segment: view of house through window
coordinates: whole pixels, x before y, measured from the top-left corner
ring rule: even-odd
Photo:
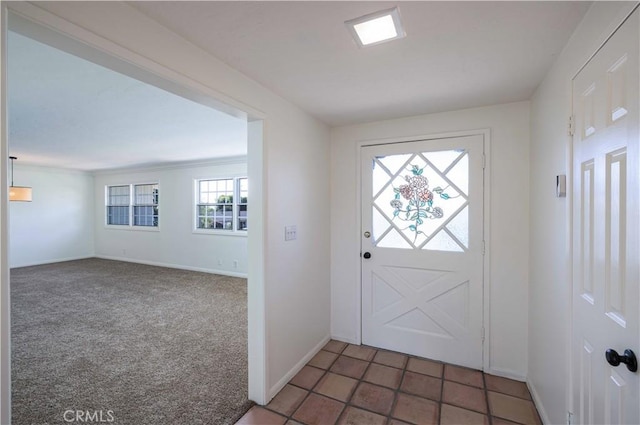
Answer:
[[[197,181],[196,218],[196,229],[212,229],[219,230],[240,231],[247,230],[248,181],[246,177],[241,178],[237,178],[202,180]]]
[[[120,186],[110,186],[106,189],[108,193],[107,198],[107,224],[112,225],[129,225],[130,221],[129,222],[130,189],[130,185],[124,185]]]
[[[154,183],[152,184],[137,184],[127,185],[107,186],[106,190],[107,194],[106,216],[107,225],[111,225],[153,227],[158,227],[159,222],[158,219],[159,215],[158,210],[159,195],[158,184]]]
[[[134,185],[135,196],[134,201],[133,214],[134,218],[133,222],[135,226],[147,226],[158,227],[158,184],[155,184]]]

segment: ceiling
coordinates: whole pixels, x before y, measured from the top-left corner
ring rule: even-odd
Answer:
[[[332,126],[511,102],[529,99],[589,7],[590,2],[503,2],[412,1],[390,2],[363,1],[291,2],[266,1],[262,2],[149,2],[130,2],[130,4],[170,29]],[[407,37],[377,46],[358,48],[347,30],[344,21],[398,5]]]
[[[82,170],[95,170],[242,156],[247,154],[247,122],[173,94],[38,42],[14,32],[9,32],[8,45],[8,70],[9,140],[10,154],[18,157],[17,164],[24,163]]]
[[[414,2],[338,1],[316,2],[175,1],[143,2],[129,4],[331,126],[386,119],[525,100],[530,98],[586,11],[591,2],[482,2]],[[9,150],[24,163],[93,170],[246,155],[246,119],[234,117],[40,43],[12,31],[9,36]],[[343,21],[398,5],[407,37],[367,48],[358,48]]]

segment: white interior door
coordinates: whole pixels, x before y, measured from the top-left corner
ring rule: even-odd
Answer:
[[[362,339],[364,344],[482,369],[483,274],[483,135],[370,146],[361,148],[362,168]]]
[[[639,384],[638,372],[629,371],[624,363],[614,368],[605,358],[606,349],[613,349],[622,355],[625,349],[639,351],[639,274],[640,204],[638,108],[639,72],[638,56],[639,40],[638,11],[636,11],[574,79],[573,100],[576,125],[573,141],[574,150],[573,219],[573,357],[573,407],[576,423],[593,424],[640,424]]]

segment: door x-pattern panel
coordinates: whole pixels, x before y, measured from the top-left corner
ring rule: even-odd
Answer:
[[[418,333],[424,333],[445,338],[459,338],[468,332],[468,318],[466,304],[468,300],[468,279],[463,273],[445,270],[424,270],[410,269],[387,266],[378,269],[373,275],[374,282],[371,311],[373,321],[382,326],[398,327]],[[429,321],[424,321],[421,329],[418,322],[410,328],[401,324],[403,320],[397,320],[408,314],[416,315],[416,310]],[[402,276],[406,270],[417,272],[425,276],[424,284],[418,287],[411,281]],[[453,315],[448,312],[458,312],[462,314]],[[425,326],[428,322],[432,326]]]

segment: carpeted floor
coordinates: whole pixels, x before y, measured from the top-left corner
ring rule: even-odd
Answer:
[[[11,270],[12,332],[12,420],[14,425],[67,424],[69,418],[76,418],[76,423],[100,418],[115,424],[172,424],[233,424],[251,405],[247,398],[247,287],[244,279],[98,259],[89,259]],[[80,411],[83,421],[77,420],[76,411]]]

